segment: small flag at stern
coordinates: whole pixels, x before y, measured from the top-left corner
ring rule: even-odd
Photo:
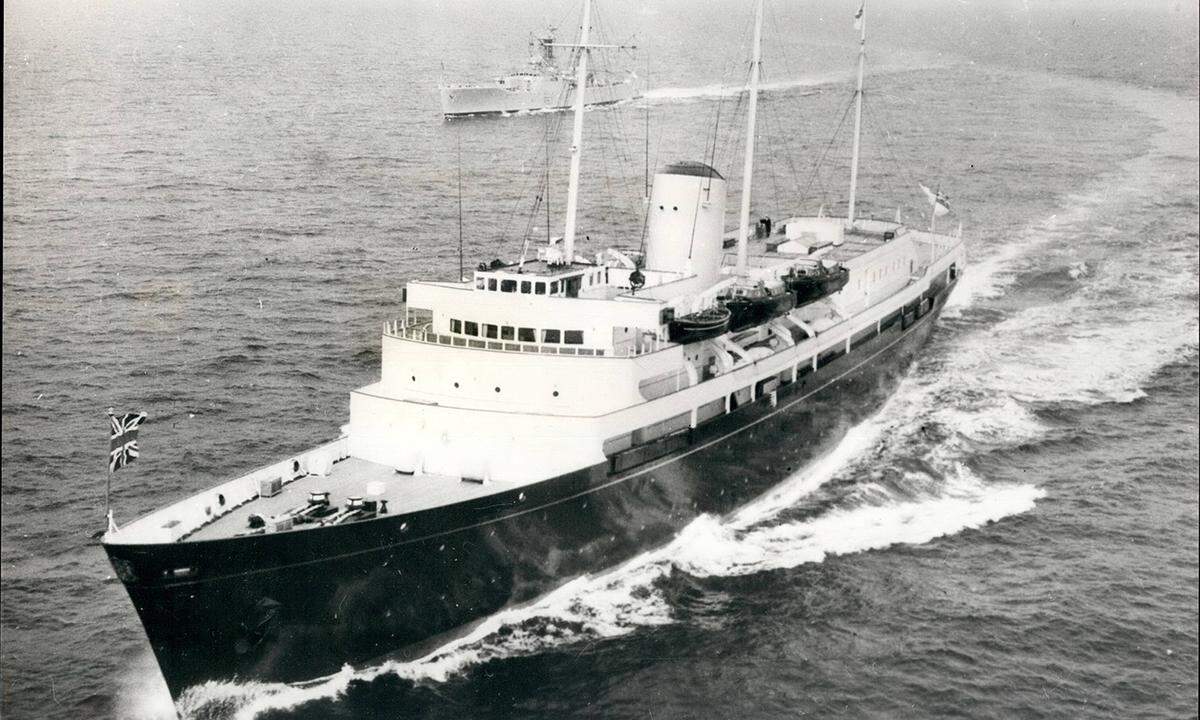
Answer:
[[[139,454],[138,443],[137,439],[139,426],[147,417],[146,413],[129,413],[119,416],[113,414],[110,409],[109,414],[111,430],[109,461],[109,471],[113,472],[136,460]]]
[[[948,196],[939,191],[935,192],[922,184],[919,186],[933,207],[934,216],[939,217],[946,214],[950,211]]]

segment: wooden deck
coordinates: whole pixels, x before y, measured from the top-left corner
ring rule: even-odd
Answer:
[[[388,514],[406,513],[455,503],[500,492],[515,486],[511,483],[488,482],[483,484],[463,481],[457,478],[424,474],[404,475],[387,466],[349,457],[334,464],[329,475],[305,475],[284,485],[281,492],[275,496],[256,498],[223,514],[181,539],[186,542],[222,539],[250,533],[249,519],[252,514],[262,516],[271,526],[271,517],[281,515],[294,508],[307,505],[310,492],[330,492],[330,505],[337,509],[345,508],[347,499],[352,496],[386,501]],[[297,524],[291,532],[302,532],[307,528],[319,527],[318,523]],[[369,483],[383,492],[376,494],[368,492]]]

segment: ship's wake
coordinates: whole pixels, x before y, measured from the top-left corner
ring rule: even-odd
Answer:
[[[663,87],[647,89],[642,96],[644,101],[653,103],[690,101],[707,99],[735,97],[748,91],[745,85],[736,83],[713,83],[697,86]],[[762,81],[759,85],[759,93],[778,93],[788,91],[800,91],[801,95],[818,93],[821,86],[850,84],[854,79],[853,70],[844,68],[822,73],[812,73],[802,77]],[[951,65],[954,61],[928,53],[910,52],[896,58],[879,62],[873,69],[873,75],[877,77],[884,75],[915,70],[930,70]]]

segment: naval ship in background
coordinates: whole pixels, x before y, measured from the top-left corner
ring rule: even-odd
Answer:
[[[580,80],[568,69],[561,69],[555,55],[555,48],[568,48],[579,52],[579,46],[556,43],[552,29],[530,41],[531,55],[524,69],[495,79],[491,83],[479,85],[459,84],[440,84],[439,91],[444,117],[509,113],[525,111],[569,109],[575,105],[576,87],[584,87],[585,106],[608,105],[640,97],[638,78],[632,70],[620,72],[590,71]],[[591,45],[586,51],[602,48],[620,49],[626,46],[610,45]]]
[[[576,95],[564,235],[526,262],[485,264],[464,282],[409,281],[403,314],[383,330],[380,381],[350,392],[348,421],[337,439],[196,494],[106,533],[102,544],[136,608],[173,697],[199,682],[221,679],[302,680],[466,631],[471,623],[504,607],[530,601],[574,576],[607,568],[669,540],[699,513],[725,514],[789,476],[832,446],[848,427],[879,407],[922,347],[964,266],[962,238],[857,216],[855,209],[858,127],[847,217],[789,217],[775,224],[749,222],[761,42],[756,28],[748,92],[745,168],[737,230],[725,232],[727,181],[709,164],[677,161],[652,179],[642,261],[613,250],[589,258],[575,252],[585,93]],[[584,2],[575,87],[587,87],[590,2]],[[861,108],[861,51],[857,99]]]

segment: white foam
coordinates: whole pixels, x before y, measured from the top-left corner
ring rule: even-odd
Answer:
[[[822,562],[826,557],[881,549],[900,544],[921,544],[1033,509],[1035,501],[1045,495],[1043,491],[1031,485],[990,486],[968,479],[945,488],[943,493],[906,501],[897,501],[886,488],[876,486],[878,502],[849,508],[837,508],[810,520],[765,526],[745,532],[708,520],[688,527],[687,554],[674,560],[680,569],[697,576],[735,576]],[[964,469],[963,478],[971,477]]]

